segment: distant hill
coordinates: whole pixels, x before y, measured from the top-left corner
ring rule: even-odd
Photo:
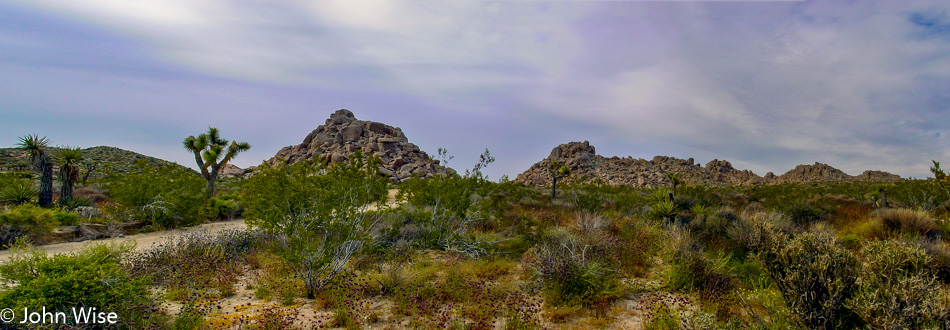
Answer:
[[[114,172],[125,173],[133,169],[135,165],[138,161],[143,160],[150,165],[155,165],[174,164],[174,163],[157,158],[145,155],[131,151],[109,146],[97,146],[81,150],[84,157],[84,163],[95,163],[100,164],[97,172],[102,175],[108,167]],[[7,171],[20,169],[27,170],[31,170],[28,156],[24,151],[14,148],[0,148],[0,170]],[[55,158],[61,148],[51,147],[48,150],[49,154]]]
[[[657,187],[671,184],[665,173],[676,172],[687,184],[740,185],[748,185],[775,184],[787,182],[818,182],[848,180],[878,182],[894,182],[902,180],[898,175],[880,171],[866,171],[860,175],[852,176],[827,164],[800,165],[784,174],[777,176],[770,172],[764,178],[748,170],[735,169],[728,161],[715,159],[703,166],[695,163],[693,158],[685,159],[663,156],[656,156],[652,160],[636,159],[629,157],[606,157],[596,154],[594,147],[585,141],[567,143],[555,147],[549,156],[518,175],[514,181],[532,185],[548,185],[553,179],[547,168],[555,161],[571,170],[572,174],[565,181],[588,181],[597,180],[609,185],[624,185],[638,187]]]

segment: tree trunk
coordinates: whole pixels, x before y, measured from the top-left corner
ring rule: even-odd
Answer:
[[[60,204],[64,204],[68,202],[72,199],[73,195],[73,185],[74,187],[73,181],[75,180],[71,175],[67,175],[63,177],[63,179],[60,200]]]
[[[41,207],[48,208],[52,206],[53,184],[53,166],[47,158],[46,160],[40,162],[41,178],[40,192],[38,198],[38,202]]]
[[[210,176],[207,181],[207,186],[206,199],[209,199],[213,197],[214,189],[214,185],[216,180],[217,174],[216,170],[215,172],[210,173]]]
[[[552,193],[552,199],[556,198],[556,191],[557,179],[558,179],[557,175],[555,175],[553,176]]]
[[[888,205],[886,191],[885,189],[881,189],[880,192],[881,192],[882,206],[884,208],[889,208],[889,203]]]

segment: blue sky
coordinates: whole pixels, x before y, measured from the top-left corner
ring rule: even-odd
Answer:
[[[824,162],[855,175],[866,169],[886,170],[905,176],[926,177],[930,159],[950,161],[950,3],[943,1],[485,1],[387,1],[383,0],[291,1],[169,0],[157,1],[93,0],[0,0],[0,146],[13,146],[18,136],[33,133],[47,136],[56,144],[80,146],[112,145],[193,166],[180,141],[211,126],[219,127],[226,138],[250,142],[254,147],[233,162],[242,167],[257,165],[285,145],[297,144],[336,109],[349,108],[359,119],[379,121],[402,128],[412,142],[431,154],[442,146],[456,157],[448,164],[458,169],[470,168],[486,147],[498,160],[486,172],[493,178],[517,175],[561,143],[589,140],[603,156],[630,156],[649,159],[658,154],[702,161],[727,158],[737,168],[780,174],[800,163]]]

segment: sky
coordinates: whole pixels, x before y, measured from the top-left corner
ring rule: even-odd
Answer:
[[[826,163],[855,176],[866,169],[885,170],[906,177],[927,177],[931,160],[950,161],[950,1],[606,1],[476,0],[428,1],[346,0],[307,1],[205,0],[0,0],[0,146],[9,147],[25,134],[47,135],[54,145],[119,147],[194,167],[194,159],[180,144],[184,138],[217,126],[225,138],[249,142],[253,147],[232,162],[246,168],[272,157],[281,147],[298,144],[336,109],[347,108],[359,118],[401,127],[411,142],[432,155],[442,146],[454,157],[448,165],[459,170],[471,168],[486,148],[498,160],[485,171],[492,179],[515,176],[548,155],[554,146],[573,141],[589,141],[601,155],[652,159],[655,154],[694,159],[703,164],[713,159],[728,159],[736,168],[781,174],[799,164]]]

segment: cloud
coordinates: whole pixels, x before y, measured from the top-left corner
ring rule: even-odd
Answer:
[[[601,150],[648,158],[654,153],[707,159],[724,158],[762,174],[767,171],[783,172],[800,163],[825,162],[853,174],[869,167],[920,176],[927,173],[928,160],[950,157],[946,125],[950,117],[950,64],[947,5],[942,1],[679,2],[413,1],[360,0],[256,2],[169,0],[165,1],[33,0],[13,3],[57,16],[40,21],[20,20],[14,26],[41,25],[40,34],[0,33],[2,71],[23,77],[24,84],[0,89],[6,100],[57,112],[66,107],[105,118],[161,123],[185,131],[195,130],[183,116],[199,116],[200,122],[223,121],[232,127],[278,133],[254,133],[255,144],[275,150],[247,156],[266,158],[280,146],[293,143],[318,124],[333,108],[350,107],[361,118],[390,122],[405,129],[414,142],[433,148],[443,146],[460,153],[458,164],[469,164],[485,146],[493,150],[502,165],[490,175],[517,174],[557,143],[588,139]],[[79,36],[67,31],[87,31],[89,25],[106,29]],[[69,21],[77,27],[50,28]]]

